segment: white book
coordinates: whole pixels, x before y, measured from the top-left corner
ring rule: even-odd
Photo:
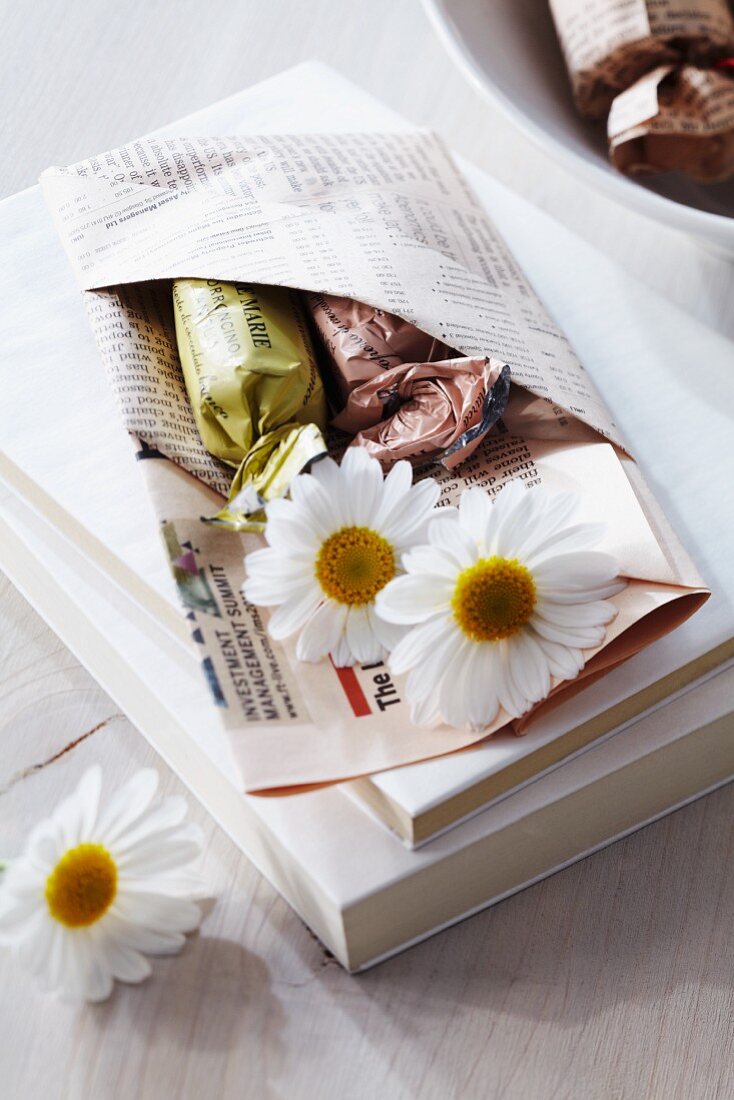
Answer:
[[[211,720],[207,694],[181,625],[149,504],[97,359],[84,312],[36,188],[0,206],[0,222],[6,266],[13,274],[6,345],[9,355],[2,433],[3,516],[9,526],[0,544],[0,563],[195,793],[347,967],[359,969],[516,889],[723,781],[734,771],[731,740],[725,736],[725,719],[731,708],[731,681],[726,672],[644,720],[415,853],[408,851],[337,788],[281,799],[244,797],[227,740]],[[329,127],[406,125],[322,66],[302,66],[179,125],[187,131],[293,129],[293,102],[313,119],[329,111]],[[531,223],[548,248],[573,248],[573,239],[549,219],[479,176],[481,193],[491,193],[494,213],[509,237],[514,223]],[[711,651],[713,639],[730,637],[731,609],[714,598],[704,611],[707,635],[697,639],[699,657]],[[603,293],[593,280],[605,261],[589,252],[585,283],[591,301]],[[702,334],[681,315],[675,335],[679,347],[693,346]],[[707,431],[718,438],[723,424],[715,407]]]

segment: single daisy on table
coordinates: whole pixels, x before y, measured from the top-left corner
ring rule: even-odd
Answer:
[[[573,679],[584,666],[584,651],[600,645],[616,610],[609,598],[624,588],[614,557],[594,549],[605,531],[602,524],[572,522],[577,503],[575,494],[551,494],[540,488],[525,488],[520,481],[512,481],[492,500],[482,489],[472,488],[462,494],[458,515],[434,518],[428,527],[428,543],[410,551],[404,558],[405,575],[392,580],[377,596],[377,615],[391,623],[410,628],[391,653],[390,668],[396,674],[408,672],[407,693],[416,723],[429,723],[441,718],[450,725],[483,729],[495,720],[501,707],[509,717],[519,717],[550,693],[553,679]]]
[[[201,921],[201,909],[191,898],[201,896],[200,883],[187,866],[201,854],[202,838],[198,826],[184,822],[187,804],[180,796],[154,801],[159,775],[152,769],[141,770],[106,802],[100,800],[102,771],[95,765],[84,774],[75,792],[32,830],[22,857],[10,861],[0,883],[0,941],[12,946],[24,967],[40,980],[43,986],[66,1000],[103,1001],[111,992],[114,979],[135,983],[149,976],[151,968],[145,954],[175,954]]]
[[[276,607],[267,627],[272,637],[280,640],[300,631],[296,651],[299,660],[316,662],[329,654],[337,667],[380,661],[393,646],[404,630],[376,617],[373,604],[380,590],[400,572],[403,553],[424,540],[427,522],[439,496],[439,486],[430,478],[413,485],[410,463],[401,460],[384,478],[379,462],[358,446],[347,449],[340,466],[328,457],[316,463],[309,474],[298,475],[290,485],[290,500],[276,500],[268,503],[265,536],[269,545],[245,557],[247,577],[243,590],[247,599],[255,605]]]

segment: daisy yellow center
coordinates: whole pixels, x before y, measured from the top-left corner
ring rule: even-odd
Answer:
[[[452,599],[452,608],[455,620],[465,635],[475,642],[497,641],[510,637],[521,629],[529,621],[536,603],[536,588],[531,572],[515,559],[492,556],[478,561],[461,572],[457,580]]]
[[[113,902],[117,891],[117,867],[108,850],[99,844],[83,843],[65,853],[48,876],[45,889],[45,895],[51,917],[68,927],[73,928],[91,925],[101,918]]]
[[[320,548],[315,565],[316,576],[325,594],[339,603],[355,606],[360,606],[372,602],[377,594],[395,575],[395,560],[393,548],[384,538],[369,528],[356,526],[342,528],[327,538]]]

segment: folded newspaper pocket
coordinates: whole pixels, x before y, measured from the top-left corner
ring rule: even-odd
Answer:
[[[451,470],[432,460],[416,468],[414,476],[435,478],[441,489],[440,507],[452,504],[469,484],[494,495],[511,479],[577,494],[580,521],[604,520],[607,533],[601,548],[615,555],[627,585],[614,600],[618,612],[601,645],[584,652],[585,668],[574,681],[553,680],[551,696],[514,726],[518,733],[540,713],[683,622],[707,598],[706,588],[645,484],[613,418],[571,348],[522,273],[438,138],[426,132],[146,139],[68,168],[51,169],[41,178],[44,192],[86,299],[91,324],[127,429],[134,438],[178,591],[212,696],[212,712],[226,724],[246,791],[270,792],[328,783],[455,751],[509,724],[504,713],[485,731],[412,725],[401,682],[382,665],[337,669],[329,662],[301,665],[290,642],[277,644],[267,634],[267,618],[243,598],[244,553],[263,544],[260,535],[232,533],[200,521],[220,509],[230,488],[232,466],[211,454],[202,443],[177,352],[171,282],[190,279],[289,288],[347,299],[403,319],[433,341],[494,371],[508,364],[514,381],[502,418],[467,457]]]

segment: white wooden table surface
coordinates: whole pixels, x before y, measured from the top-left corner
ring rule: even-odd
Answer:
[[[348,977],[198,805],[191,812],[207,832],[204,872],[217,901],[179,958],[155,961],[153,978],[142,987],[118,987],[111,1001],[100,1007],[69,1008],[39,995],[7,956],[0,955],[0,1095],[17,1100],[237,1097],[332,1098],[458,1098],[715,1100],[734,1096],[733,954],[732,950],[734,789],[728,787],[358,978]],[[463,153],[542,206],[712,327],[734,336],[734,269],[680,237],[613,206],[542,156],[451,69],[416,0],[232,0],[227,4],[161,0],[36,0],[32,5],[0,0],[0,196],[27,186],[51,163],[68,163],[137,136],[311,56],[326,60],[415,121],[436,128]],[[159,766],[167,792],[181,787],[145,742],[10,585],[0,579],[0,850],[12,856],[33,822],[72,787],[87,764],[98,760],[114,784],[145,763]]]

